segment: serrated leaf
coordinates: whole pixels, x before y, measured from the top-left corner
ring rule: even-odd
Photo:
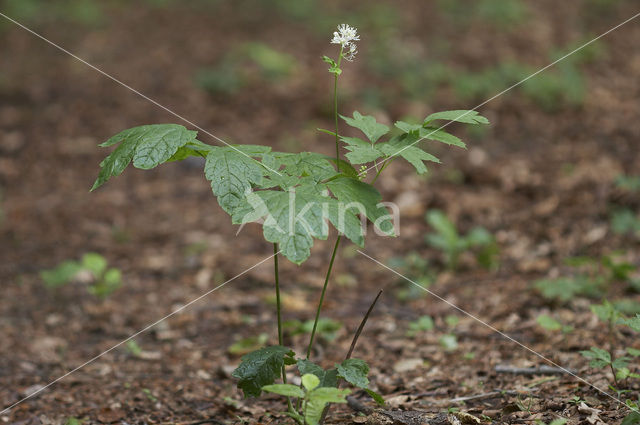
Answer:
[[[438,141],[445,144],[460,147],[466,149],[466,144],[459,138],[443,130],[437,128],[431,127],[424,127],[419,131],[419,135],[420,139],[426,139],[431,140]]]
[[[337,160],[337,162],[335,158],[331,158],[330,161],[335,164],[338,164],[339,166],[340,173],[345,175],[349,177],[357,178],[359,177],[358,173],[352,165],[348,162],[341,159]]]
[[[626,349],[627,353],[634,357],[640,357],[640,351],[639,349],[631,348],[633,347],[629,347],[627,348]]]
[[[355,386],[364,389],[368,387],[369,381],[367,377],[369,371],[369,367],[367,363],[360,359],[351,358],[344,361],[340,364],[336,364],[339,376]]]
[[[188,130],[183,126],[175,124],[156,124],[136,127],[124,130],[98,146],[107,147],[120,143],[116,149],[100,163],[101,170],[91,190],[94,190],[103,184],[111,177],[121,174],[132,160],[135,168],[150,169],[169,160],[177,151],[181,147],[196,139],[197,132]]]
[[[297,366],[299,371],[301,375],[308,374],[312,374],[319,378],[321,388],[322,387],[337,387],[337,370],[335,369],[324,370],[323,368],[316,364],[308,360],[304,359],[299,359],[297,362]]]
[[[324,409],[328,403],[346,403],[346,396],[352,392],[347,389],[342,389],[322,387],[312,391],[307,395],[308,399],[305,403],[304,410],[306,421],[308,425],[317,425],[321,419]]]
[[[299,386],[288,384],[275,384],[271,385],[267,385],[262,387],[263,391],[269,392],[285,396],[293,397],[304,398],[305,394],[303,390]]]
[[[273,384],[275,380],[281,373],[282,367],[285,365],[295,364],[294,352],[288,348],[281,346],[269,346],[250,353],[242,357],[240,365],[236,368],[232,374],[233,377],[239,379],[238,387],[242,389],[245,397],[258,397],[261,393],[264,386]]]
[[[354,212],[346,209],[338,201],[322,191],[323,186],[311,182],[307,182],[287,191],[265,190],[248,194],[246,198],[248,207],[236,210],[233,216],[234,223],[243,223],[265,218],[263,225],[263,233],[266,240],[278,244],[284,256],[298,265],[308,258],[314,238],[325,240],[328,236],[328,226],[325,220],[329,220],[337,229],[355,243],[359,245],[363,244],[364,240],[362,227]]]
[[[422,125],[420,124],[412,124],[402,121],[398,121],[394,123],[394,126],[406,133],[415,132],[419,131],[422,127]]]
[[[470,124],[489,124],[488,119],[481,115],[475,110],[451,110],[449,111],[445,111],[434,113],[425,118],[424,123],[425,125],[430,123],[436,120],[443,120],[452,121]]]
[[[345,147],[349,151],[346,156],[352,164],[362,164],[375,161],[384,155],[382,153],[377,147],[379,145],[374,145],[359,138],[355,137],[341,137],[341,140],[346,144]]]
[[[331,177],[337,174],[335,169],[331,162],[331,158],[322,154],[311,152],[302,152],[297,154],[285,153],[272,153],[284,166],[284,170],[288,175],[299,177],[309,176],[315,181],[320,181]]]
[[[596,347],[591,347],[590,350],[580,351],[580,354],[589,359],[590,359],[590,367],[597,368],[602,368],[611,364],[611,356],[609,352],[603,349]]]
[[[206,152],[202,152],[192,148],[185,146],[181,146],[166,162],[180,161],[190,157],[206,157]]]
[[[440,160],[431,154],[428,153],[414,143],[418,140],[417,137],[412,135],[408,137],[392,140],[388,142],[379,144],[377,145],[378,149],[388,157],[399,156],[406,160],[415,167],[418,174],[422,174],[428,171],[428,170],[424,163],[426,161],[440,163]]]
[[[624,320],[624,324],[628,326],[633,330],[639,332],[640,332],[640,315],[638,314],[637,313],[636,317]]]
[[[354,111],[353,118],[347,117],[340,115],[343,120],[349,125],[362,131],[370,141],[371,143],[375,143],[379,138],[389,132],[389,127],[383,124],[378,123],[373,116],[363,116],[358,111]]]
[[[382,198],[379,192],[371,185],[349,177],[340,177],[326,183],[327,186],[338,200],[346,206],[353,205],[358,205],[362,206],[363,212],[370,221],[382,232],[390,236],[394,236],[393,222],[385,207],[379,203]]]
[[[205,176],[211,183],[212,190],[217,199],[220,206],[229,214],[233,214],[234,210],[245,202],[245,198],[252,188],[252,184],[261,184],[265,169],[262,165],[252,158],[229,147],[212,147],[211,151],[208,153],[204,169]]]

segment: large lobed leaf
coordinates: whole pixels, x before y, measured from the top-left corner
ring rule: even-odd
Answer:
[[[197,132],[188,130],[183,126],[175,124],[157,124],[153,125],[145,125],[125,130],[112,137],[99,146],[107,147],[119,144],[113,152],[100,163],[101,170],[91,190],[93,191],[106,182],[110,177],[120,175],[132,160],[134,167],[142,169],[150,169],[171,159],[180,148],[195,140]]]
[[[245,397],[256,397],[260,396],[263,387],[273,384],[275,380],[281,374],[282,366],[295,364],[294,352],[288,348],[281,346],[269,346],[247,354],[241,358],[241,362],[231,375],[239,380],[237,386],[242,389]]]
[[[206,178],[210,180],[213,193],[217,198],[219,204],[227,213],[232,214],[235,209],[244,203],[245,194],[251,191],[253,185],[261,183],[265,170],[264,166],[252,158],[229,147],[213,147],[207,156],[204,170]]]

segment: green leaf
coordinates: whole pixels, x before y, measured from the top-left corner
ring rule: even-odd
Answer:
[[[362,211],[371,222],[382,232],[387,235],[391,236],[395,236],[392,219],[387,210],[384,206],[380,204],[382,197],[378,191],[371,185],[352,178],[344,177],[340,177],[331,181],[326,184],[336,198],[345,206],[352,206],[361,207]]]
[[[382,396],[376,392],[370,389],[366,388],[367,389],[364,389],[372,398],[378,405],[383,407],[385,406],[385,402]]]
[[[457,137],[443,130],[431,127],[425,127],[420,130],[419,135],[420,139],[427,139],[441,142],[448,145],[452,145],[463,148],[466,148],[466,144]]]
[[[627,353],[634,357],[640,357],[640,351],[639,349],[631,348],[633,347],[629,347],[627,348],[626,349]]]
[[[48,288],[55,288],[67,284],[82,270],[82,266],[78,262],[69,260],[62,263],[53,269],[49,270],[44,270],[40,272],[40,276]]]
[[[245,198],[252,188],[252,184],[260,184],[266,169],[258,162],[254,159],[229,147],[213,147],[207,156],[204,170],[205,176],[211,183],[212,190],[217,199],[220,206],[229,214],[233,214],[234,210],[245,202]]]
[[[250,353],[242,357],[240,365],[236,368],[232,374],[233,377],[238,379],[238,387],[242,389],[245,397],[258,397],[261,393],[264,386],[273,384],[275,380],[281,374],[282,366],[287,365],[295,364],[294,356],[294,352],[288,348],[281,346],[269,346]]]
[[[623,420],[621,424],[622,425],[639,425],[640,423],[640,413],[634,411],[634,412],[629,413]]]
[[[543,315],[537,316],[537,323],[542,327],[547,330],[553,331],[557,331],[563,329],[563,327],[561,323],[555,319],[548,315]]]
[[[95,253],[86,253],[82,258],[81,265],[82,263],[82,268],[88,270],[93,274],[95,278],[101,277],[107,267],[107,261],[102,255]]]
[[[317,182],[331,177],[337,174],[330,157],[322,154],[311,152],[302,152],[297,154],[285,153],[276,153],[272,154],[285,166],[284,171],[291,176],[302,177],[308,176]]]
[[[399,156],[408,161],[412,165],[414,166],[418,174],[423,174],[428,171],[428,170],[424,163],[426,161],[440,163],[440,160],[414,144],[417,139],[416,135],[397,139],[393,139],[388,142],[379,144],[377,146],[380,151],[389,157]]]
[[[335,158],[331,158],[330,161],[335,164],[339,164],[339,166],[340,172],[346,176],[354,178],[358,178],[359,176],[358,172],[355,169],[350,163],[341,159],[337,160],[337,162]]]
[[[308,393],[304,408],[305,418],[308,425],[317,425],[321,419],[324,409],[328,403],[346,403],[346,396],[352,392],[347,389],[342,389],[322,387],[314,390]]]
[[[262,387],[263,391],[269,392],[285,396],[293,397],[304,398],[305,394],[303,390],[299,386],[288,384],[275,384],[271,385],[266,385]]]
[[[266,240],[273,243],[278,243],[283,255],[296,264],[300,264],[309,257],[314,238],[325,240],[328,236],[328,226],[325,220],[328,219],[337,229],[355,243],[361,246],[364,241],[363,230],[359,220],[353,211],[346,210],[338,201],[322,191],[322,186],[308,182],[287,191],[264,190],[248,194],[247,199],[248,208],[238,209],[233,216],[233,220],[236,224],[254,221],[264,217],[263,233]]]
[[[368,364],[363,360],[352,358],[344,361],[340,364],[336,364],[339,376],[355,386],[364,389],[368,387],[369,381],[367,377],[369,370]]]
[[[425,118],[424,123],[425,125],[430,123],[436,120],[443,120],[452,121],[470,124],[489,124],[488,118],[487,119],[474,110],[451,110],[449,111],[445,111],[434,113]]]
[[[635,331],[640,332],[640,314],[637,314],[636,317],[624,320],[624,322],[623,323]]]
[[[349,125],[362,131],[371,142],[373,144],[382,136],[389,132],[389,127],[383,124],[378,123],[373,116],[363,116],[358,111],[354,111],[353,118],[347,117],[340,115],[343,120]]]
[[[311,374],[304,374],[301,379],[302,384],[307,391],[311,391],[316,388],[320,385],[320,380],[316,375],[309,373]]]
[[[417,132],[422,128],[422,125],[418,124],[412,124],[402,121],[398,121],[394,123],[394,126],[406,133]]]
[[[337,370],[335,369],[324,370],[323,368],[316,364],[308,360],[304,359],[299,359],[297,362],[297,366],[299,371],[301,375],[312,374],[319,378],[321,388],[322,387],[337,387]]]
[[[103,184],[111,177],[121,174],[132,160],[135,168],[150,169],[169,160],[182,147],[196,138],[197,132],[188,130],[183,126],[175,124],[157,124],[136,127],[122,131],[100,145],[102,147],[108,147],[120,143],[116,149],[100,163],[101,170],[91,190],[93,191]]]
[[[349,151],[346,156],[352,164],[361,164],[375,161],[384,155],[377,147],[379,145],[374,145],[356,137],[345,137],[341,136],[340,139],[346,144],[345,147]]]
[[[166,162],[180,161],[190,157],[206,157],[206,152],[202,152],[192,148],[185,146],[181,146]]]
[[[580,354],[589,359],[590,359],[590,367],[597,368],[602,368],[607,366],[611,364],[611,356],[609,352],[603,349],[596,347],[591,347],[590,350],[584,351],[580,351]]]

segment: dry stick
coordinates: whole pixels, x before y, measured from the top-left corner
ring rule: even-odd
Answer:
[[[353,337],[352,342],[345,359],[346,360],[350,359],[352,354],[354,350],[360,335],[370,315],[378,300],[383,292],[383,290],[380,290],[370,306],[362,320]],[[322,425],[323,424],[329,409],[330,405],[327,405],[324,410],[321,419],[318,424]],[[338,389],[340,386],[340,382],[338,382],[337,387]]]

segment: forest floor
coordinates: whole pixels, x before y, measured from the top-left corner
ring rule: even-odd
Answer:
[[[613,282],[595,299],[577,295],[567,300],[547,300],[532,285],[536,280],[571,275],[565,259],[581,255],[596,258],[616,252],[637,270],[640,260],[640,238],[613,232],[609,221],[615,209],[639,210],[640,196],[615,184],[619,175],[639,174],[640,22],[631,22],[601,39],[598,56],[578,66],[585,92],[579,102],[545,109],[516,88],[479,109],[492,122],[486,133],[468,133],[452,125],[452,132],[468,140],[468,151],[434,148],[444,164],[432,167],[427,178],[415,177],[409,168],[395,163],[376,187],[401,210],[399,237],[385,239],[370,232],[364,253],[417,280],[460,310],[420,290],[343,243],[322,314],[343,324],[333,335],[322,335],[312,358],[324,366],[342,360],[365,310],[380,289],[385,290],[359,341],[354,355],[371,364],[371,384],[386,400],[386,410],[429,413],[465,411],[485,423],[532,423],[566,417],[570,423],[617,424],[630,412],[620,400],[639,399],[640,381],[629,380],[612,392],[613,377],[608,369],[594,369],[579,352],[593,347],[639,347],[637,335],[621,329],[611,335],[589,308],[603,298],[624,302],[631,315],[640,304],[640,295],[621,282]],[[176,122],[180,120],[14,25],[1,26],[0,101],[0,408],[13,404],[176,309],[267,258],[273,252],[257,225],[248,225],[239,233],[217,204],[196,160],[171,164],[149,172],[129,169],[95,193],[88,193],[106,151],[96,145],[122,129],[146,123]],[[334,52],[323,30],[373,7],[367,2],[353,2],[346,13],[334,1],[324,16],[298,17],[247,2],[219,2],[204,11],[190,6],[106,6],[99,23],[63,23],[43,19],[32,24],[45,36],[221,138],[238,143],[268,144],[283,150],[317,150],[331,155],[332,141],[314,128],[331,126],[330,101],[331,79],[319,57]],[[0,422],[11,424],[60,424],[73,417],[92,423],[146,424],[181,423],[285,423],[280,397],[244,400],[230,375],[243,349],[229,350],[233,343],[264,334],[267,343],[276,343],[272,261],[267,261],[135,338],[136,347],[121,345],[0,416]],[[633,1],[612,2],[605,12],[593,9],[597,1],[527,1],[528,19],[514,28],[498,30],[474,18],[456,27],[432,2],[398,1],[398,21],[379,28],[374,17],[358,21],[363,40],[359,58],[344,67],[341,111],[361,110],[389,124],[408,116],[422,117],[439,109],[469,109],[485,98],[460,100],[451,87],[441,86],[426,99],[410,98],[397,83],[410,63],[405,56],[385,58],[366,37],[376,30],[414,50],[409,56],[429,57],[445,39],[448,65],[474,73],[507,58],[538,69],[549,63],[549,53],[603,32],[639,12]],[[296,68],[284,79],[268,82],[246,63],[246,80],[235,92],[207,92],[194,78],[198,70],[221,62],[234,45],[257,40],[296,57]],[[442,209],[463,233],[480,225],[495,235],[499,251],[499,266],[486,271],[466,252],[456,270],[446,270],[442,254],[426,243],[426,211]],[[335,235],[314,245],[311,258],[300,267],[281,260],[285,320],[312,320]],[[124,286],[103,301],[87,293],[81,281],[51,291],[44,287],[39,271],[95,251],[123,272]],[[347,405],[333,407],[328,423],[364,423],[367,419]],[[576,374],[505,373],[502,369],[548,366],[550,361]],[[287,332],[284,343],[302,354],[308,336]],[[428,314],[436,324],[432,330],[408,332],[410,324]],[[549,315],[572,329],[548,330],[539,324],[540,315]],[[372,57],[388,60],[388,73],[377,73],[369,62]],[[371,96],[362,95],[371,85],[380,90]],[[357,400],[373,405],[362,393]]]

